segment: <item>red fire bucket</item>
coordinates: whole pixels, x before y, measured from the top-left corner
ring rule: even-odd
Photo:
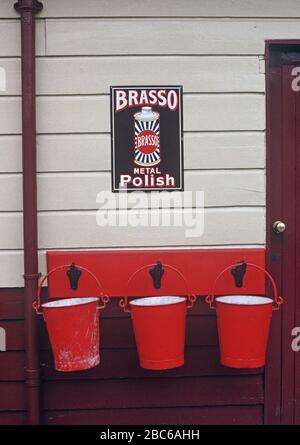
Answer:
[[[228,267],[220,273],[215,282],[212,294],[206,298],[206,302],[210,304],[210,307],[216,309],[220,350],[221,362],[224,366],[235,368],[258,368],[264,366],[271,318],[273,310],[278,310],[284,299],[279,297],[275,283],[271,275],[264,269],[254,264],[246,263],[247,265],[263,272],[270,280],[273,287],[274,295],[274,302],[272,298],[249,295],[233,295],[223,296],[215,298],[215,286],[220,277],[227,271],[238,265],[236,264]],[[214,298],[216,303],[215,307],[213,305]]]
[[[42,286],[46,279],[53,273],[59,270],[69,268],[69,264],[52,269],[42,280],[39,286],[37,301],[33,306],[38,315],[43,315],[46,324],[54,358],[56,370],[68,372],[88,369],[96,366],[100,363],[99,344],[99,322],[100,310],[106,306],[108,299],[100,290],[100,297],[67,298],[41,304],[41,292]],[[77,265],[77,268],[91,275],[101,291],[101,286],[99,281],[95,275],[87,269]],[[103,304],[99,306],[100,298]]]
[[[196,297],[187,292],[188,297],[170,296],[155,296],[135,299],[129,302],[130,310],[126,309],[127,303],[127,296],[119,303],[125,312],[130,312],[132,320],[140,365],[142,368],[152,370],[162,370],[174,368],[184,365],[185,328],[186,322],[186,308],[192,307]],[[180,271],[171,266],[164,264],[164,266],[176,272],[184,281],[187,287],[186,280]],[[132,279],[141,271],[152,266],[152,264],[143,267],[136,271],[130,278],[128,282],[128,286]]]

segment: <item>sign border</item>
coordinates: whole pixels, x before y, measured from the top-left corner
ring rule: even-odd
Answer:
[[[112,192],[117,193],[126,191],[127,192],[133,192],[138,191],[149,192],[156,191],[154,192],[169,191],[184,191],[184,161],[183,138],[183,85],[157,85],[137,86],[133,85],[125,86],[119,85],[121,86],[110,86],[110,98],[111,138],[111,168],[112,172],[111,176],[112,184]],[[114,90],[117,89],[164,89],[179,89],[179,122],[180,146],[179,150],[180,156],[180,182],[179,187],[173,188],[174,187],[166,188],[145,188],[129,189],[115,188],[115,141],[114,134],[115,136],[114,127]]]

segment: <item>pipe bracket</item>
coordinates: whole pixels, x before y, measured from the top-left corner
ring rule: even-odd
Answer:
[[[40,369],[26,369],[25,367],[26,384],[31,387],[39,387],[40,385]]]
[[[42,275],[40,272],[36,274],[23,274],[24,281],[25,280],[31,280],[35,281],[33,280],[38,280],[41,276]]]
[[[24,1],[20,0],[18,0],[14,5],[14,9],[19,13],[20,13],[23,11],[31,11],[35,13],[36,14],[42,11],[43,7],[43,3],[37,0],[34,0],[31,4],[24,4]]]

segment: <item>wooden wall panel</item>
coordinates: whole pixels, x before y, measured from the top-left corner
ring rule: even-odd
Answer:
[[[25,352],[15,352],[9,351],[11,352],[0,352],[0,381],[25,381]],[[1,321],[0,325],[2,325]]]
[[[236,131],[245,130],[265,130],[263,95],[249,94],[240,95],[232,94],[216,95],[204,94],[202,95],[185,95],[184,100],[185,113],[183,119],[184,131],[213,131],[232,130]],[[109,97],[105,96],[45,96],[37,99],[37,133],[101,133],[110,131],[110,118]],[[0,111],[3,117],[0,123],[0,134],[21,134],[21,112],[20,99],[15,97],[0,97]]]
[[[181,407],[129,409],[76,410],[44,411],[43,416],[45,425],[76,425],[80,424],[89,425],[120,425],[130,425],[134,424],[139,425],[221,425],[259,425],[263,423],[263,412],[262,405],[254,406],[237,406],[215,407]]]
[[[287,37],[297,39],[299,22],[295,20],[224,20],[200,20],[194,17],[190,19],[157,20],[141,19],[100,20],[96,19],[90,20],[76,18],[72,20],[46,20],[47,39],[46,46],[46,54],[53,56],[75,55],[79,56],[98,55],[193,55],[264,55],[264,40],[269,39],[278,39]]]
[[[24,284],[24,280],[23,275],[24,271],[23,250],[22,251],[23,245],[21,248],[16,250],[0,250],[0,260],[1,264],[0,277],[0,288],[7,289],[12,287],[12,291],[16,288],[21,288]],[[39,260],[39,272],[44,273],[46,269],[46,258],[45,251],[40,250],[38,254]],[[18,231],[21,232],[21,226],[19,225]]]
[[[27,416],[25,411],[13,411],[1,412],[0,410],[0,425],[26,425],[27,423]]]
[[[109,202],[104,207],[114,209],[119,207],[116,197],[111,191],[111,173],[48,173],[38,175],[38,207],[39,211],[72,210],[95,210],[101,207],[101,194],[97,199],[99,193],[106,191],[105,198]],[[193,192],[193,206],[196,202],[195,196],[198,191],[204,192],[206,208],[217,207],[244,206],[246,202],[248,206],[265,206],[265,175],[263,169],[246,171],[242,170],[210,171],[194,171],[186,172],[185,179],[185,192]],[[0,208],[4,211],[22,211],[22,176],[18,174],[0,175]],[[181,207],[185,194],[181,192],[166,193],[162,195],[161,192],[151,192],[152,208],[167,206],[171,199],[171,205],[175,207]],[[142,208],[148,207],[148,202],[141,202],[139,192],[132,192],[130,196],[129,207]],[[166,200],[161,199],[164,195]],[[6,190],[10,190],[9,195]]]
[[[184,137],[184,146],[185,166],[186,170],[246,169],[261,169],[265,167],[264,133],[260,132],[185,132]],[[110,134],[84,134],[56,135],[39,135],[37,139],[38,147],[38,172],[96,172],[110,171],[111,163],[110,149],[111,150]],[[0,136],[1,150],[3,157],[0,166],[1,173],[16,173],[21,172],[21,137],[16,135]]]
[[[8,410],[16,411],[16,410],[20,411],[26,409],[26,401],[25,386],[23,382],[9,382],[0,382],[0,392],[1,396],[0,399],[0,411],[10,411]]]
[[[263,403],[263,380],[261,376],[239,376],[241,377],[189,378],[183,379],[179,382],[173,379],[159,378],[151,380],[147,379],[134,379],[118,381],[96,381],[92,383],[82,380],[74,382],[45,382],[43,386],[44,399],[42,408],[50,410],[63,409],[136,408],[158,408],[173,406],[202,406],[247,405],[255,405]]]
[[[0,57],[13,57],[20,56],[21,50],[20,29],[20,25],[19,20],[4,20],[0,19]],[[45,34],[44,21],[38,21],[36,28],[36,51],[38,55],[45,55]],[[14,18],[18,19],[19,17],[14,10]],[[13,6],[10,1],[10,7],[13,11]],[[0,16],[2,18],[1,13]]]
[[[22,288],[17,289],[6,288],[0,288],[0,320],[11,320],[9,319],[15,320],[24,319],[24,311],[23,290]]]
[[[23,351],[25,348],[25,331],[24,320],[1,320],[0,326],[5,329],[6,333],[6,345],[7,351]]]
[[[163,247],[192,246],[237,245],[242,244],[247,245],[264,244],[265,240],[264,224],[265,214],[263,207],[231,207],[216,209],[205,209],[203,215],[190,208],[186,208],[178,215],[185,222],[181,227],[175,217],[178,213],[175,209],[149,210],[130,210],[131,221],[143,221],[139,226],[128,226],[118,225],[120,215],[114,211],[109,211],[112,219],[112,225],[106,224],[106,219],[102,222],[100,210],[99,216],[101,225],[97,225],[96,216],[96,211],[42,212],[39,216],[39,243],[40,249],[79,249],[127,247]],[[2,249],[22,249],[23,245],[22,224],[22,213],[0,213],[0,232],[2,236]],[[201,231],[203,217],[205,224],[205,232]],[[14,276],[16,270],[8,274]],[[150,226],[151,221],[156,222]]]
[[[72,0],[71,5],[69,0],[51,0],[41,13],[39,17],[113,17],[117,18],[124,17],[143,17],[147,16],[154,17],[216,17],[224,18],[233,17],[243,17],[247,18],[252,17],[276,17],[280,18],[287,17],[293,18],[300,17],[300,7],[296,0],[287,0],[283,3],[279,0],[265,0],[262,2],[259,0],[248,0],[246,3],[238,1],[226,0],[201,0],[201,3],[197,0],[169,0],[162,2],[159,0],[148,0],[141,3],[139,0],[132,0],[125,2],[122,0],[115,0],[112,2],[105,0],[87,0],[83,3],[79,0]],[[14,18],[18,15],[11,6],[10,0],[1,0],[0,13],[1,17],[10,18]]]
[[[219,56],[205,56],[201,57],[193,56],[182,57],[172,56],[168,57],[158,56],[151,56],[89,57],[83,56],[81,57],[37,57],[36,63],[37,77],[37,95],[44,95],[108,94],[111,85],[127,84],[132,85],[143,85],[156,83],[160,85],[169,84],[183,84],[185,93],[230,92],[264,92],[264,77],[260,70],[258,57],[252,56],[235,57]],[[19,95],[21,91],[20,58],[0,58],[0,67],[6,71],[6,91],[1,91],[2,95]]]

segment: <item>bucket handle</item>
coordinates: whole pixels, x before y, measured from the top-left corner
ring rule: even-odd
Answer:
[[[275,281],[270,273],[265,269],[255,264],[246,262],[246,265],[262,272],[268,277],[272,285],[273,289],[274,297],[274,301],[276,305],[273,305],[273,310],[279,310],[280,305],[284,302],[283,298],[282,297],[278,295],[278,290]],[[213,290],[211,295],[206,296],[205,301],[209,304],[211,309],[215,309],[215,306],[213,304],[215,297],[215,293],[216,285],[219,280],[223,274],[234,267],[238,266],[242,263],[237,263],[227,267],[221,272],[220,272],[215,281],[213,286]]]
[[[132,274],[128,280],[126,288],[126,296],[125,296],[120,300],[119,305],[121,309],[125,312],[130,313],[130,309],[127,309],[128,303],[128,292],[129,285],[135,276],[142,271],[148,268],[155,266],[155,264],[149,264],[144,266],[143,266],[137,270]],[[187,293],[187,300],[190,304],[187,304],[187,308],[192,308],[194,303],[197,299],[197,298],[195,294],[191,294],[185,277],[184,276],[178,269],[172,266],[167,264],[163,264],[163,267],[165,267],[171,270],[172,270],[179,275],[184,282],[186,287]]]
[[[56,267],[51,270],[44,276],[40,282],[38,289],[37,295],[37,299],[34,301],[32,306],[34,310],[35,310],[37,315],[43,315],[43,312],[40,310],[41,306],[41,293],[42,287],[47,278],[51,276],[54,273],[60,270],[67,269],[71,266],[69,264],[67,265],[63,265]],[[77,268],[88,273],[94,280],[100,290],[100,298],[102,302],[102,306],[98,306],[98,310],[105,308],[107,303],[108,303],[109,299],[108,295],[105,295],[102,290],[103,286],[100,280],[88,269],[82,266],[78,266],[76,265]]]

